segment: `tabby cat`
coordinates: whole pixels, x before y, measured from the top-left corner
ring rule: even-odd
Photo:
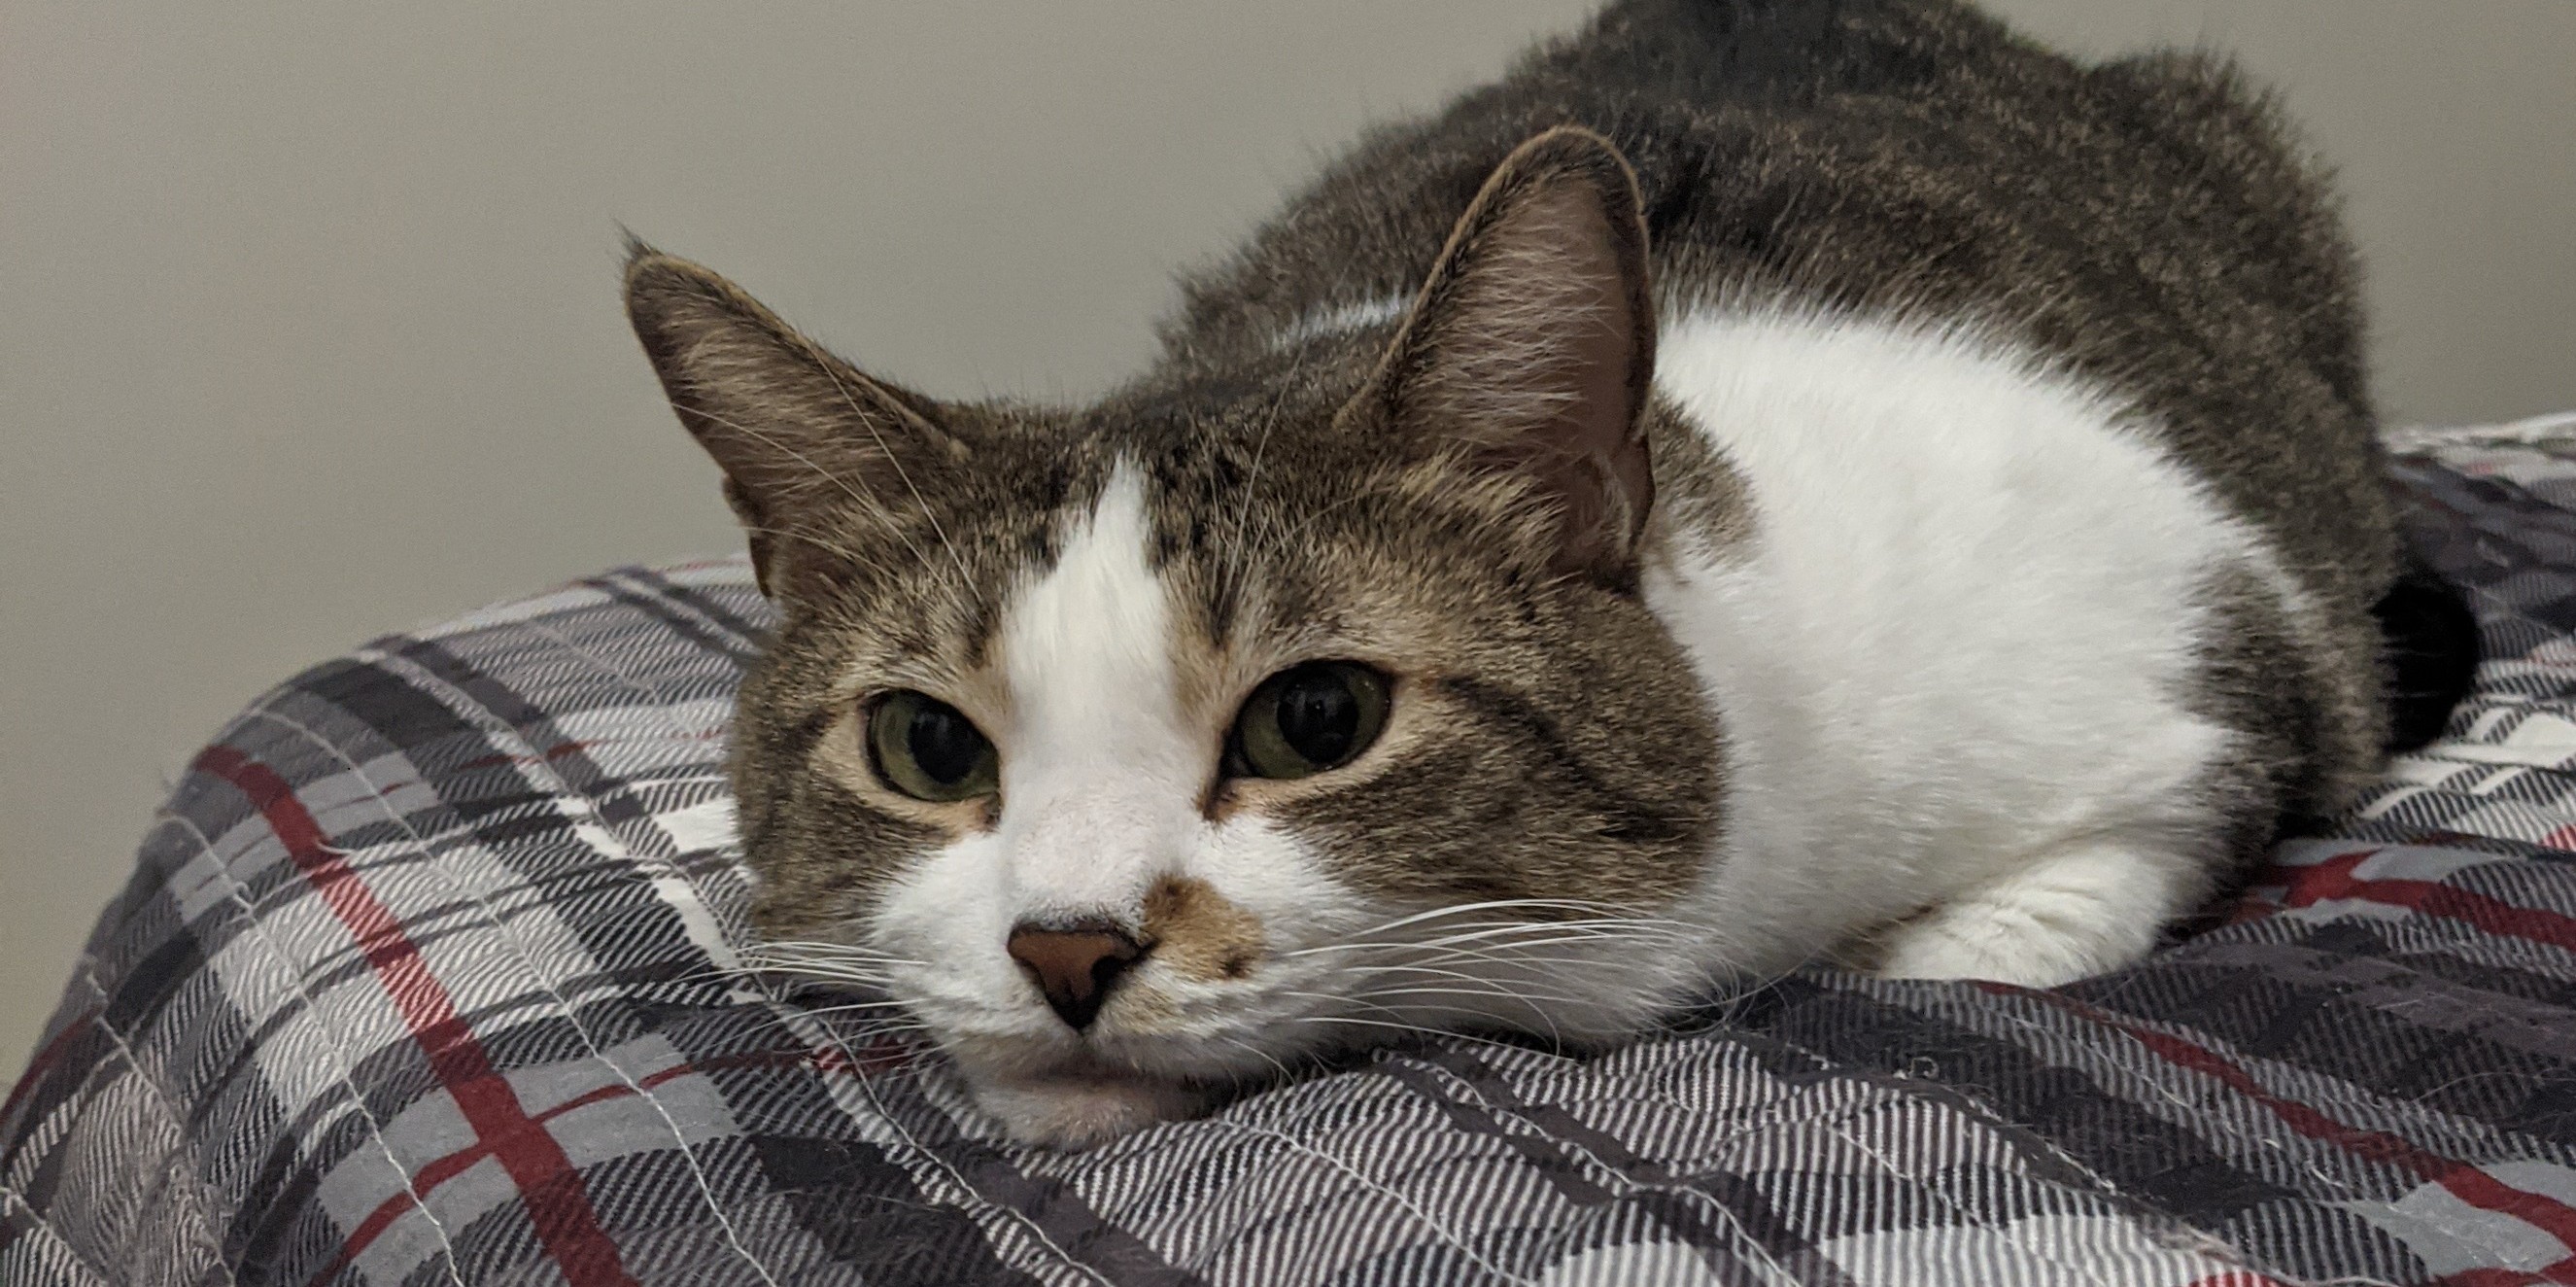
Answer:
[[[2402,574],[2367,385],[2353,260],[2318,172],[2224,63],[2176,52],[2080,66],[1949,0],[1624,0],[1431,119],[1376,130],[1225,262],[1190,278],[1152,367],[1091,406],[935,400],[863,374],[706,269],[635,244],[625,277],[630,317],[685,427],[715,457],[781,625],[741,692],[731,765],[766,965],[884,990],[953,1062],[975,1099],[1016,1139],[1076,1146],[1180,1115],[1335,1049],[1420,1029],[1508,1030],[1591,1049],[1647,1031],[1698,999],[1820,959],[1887,974],[2051,986],[2135,962],[2290,823],[2336,810],[2375,772],[2391,733],[2390,654],[2372,610]]]

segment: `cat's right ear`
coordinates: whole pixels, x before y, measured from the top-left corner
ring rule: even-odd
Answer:
[[[630,240],[623,292],[631,323],[680,421],[724,470],[724,495],[745,528],[760,588],[775,597],[782,583],[781,564],[792,556],[782,547],[819,511],[902,496],[917,476],[966,456],[964,444],[935,424],[933,402],[873,379],[796,331],[729,281],[709,269]]]
[[[1654,490],[1644,418],[1654,361],[1656,323],[1647,266],[1647,234],[1635,175],[1609,140],[1581,128],[1560,127],[1523,143],[1495,170],[1460,221],[1362,400],[1403,436],[1438,448],[1463,449],[1476,468],[1514,478],[1554,519],[1546,556],[1554,569],[1624,585],[1632,583]]]

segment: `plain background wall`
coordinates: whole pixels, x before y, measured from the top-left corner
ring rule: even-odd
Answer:
[[[18,1067],[170,777],[219,722],[265,686],[371,636],[617,564],[735,548],[712,473],[667,414],[615,306],[616,221],[720,268],[868,366],[937,394],[1079,395],[1140,362],[1172,268],[1220,252],[1362,122],[1423,108],[1498,70],[1532,33],[1571,27],[1589,0],[980,0],[869,0],[736,6],[471,3],[387,6],[0,1],[0,1078]],[[2344,166],[2354,225],[2370,258],[2391,419],[2464,421],[2576,407],[2576,1],[2542,0],[2000,0],[2036,34],[2091,53],[2206,39],[2282,86],[2319,146]]]

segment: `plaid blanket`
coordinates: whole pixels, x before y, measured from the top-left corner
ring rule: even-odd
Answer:
[[[2337,834],[2289,843],[2231,920],[2122,973],[2051,992],[1807,972],[1633,1049],[1587,1060],[1468,1039],[1417,1040],[1185,1122],[1072,1156],[1014,1148],[971,1113],[937,1063],[827,996],[774,990],[732,973],[744,899],[718,761],[733,683],[760,640],[765,611],[739,562],[621,571],[364,648],[265,695],[193,762],[75,969],[59,1013],[0,1117],[0,1283],[740,1284],[2003,1283],[2576,1283],[2576,447],[2573,421],[2413,441],[2396,465],[2420,548],[2475,593],[2492,659],[2445,742],[2405,761]]]

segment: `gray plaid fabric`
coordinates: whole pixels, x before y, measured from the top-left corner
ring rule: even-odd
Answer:
[[[2290,842],[2230,917],[2131,970],[2054,992],[1805,973],[1617,1054],[1584,1060],[1473,1039],[1419,1040],[1077,1156],[1016,1149],[968,1111],[939,1065],[824,995],[770,992],[730,975],[744,897],[718,764],[730,693],[765,613],[738,562],[619,572],[326,663],[261,699],[194,762],[98,929],[0,1125],[0,1283],[861,1283],[1308,1284],[1946,1283],[2576,1282],[2576,657],[2576,450],[2530,431],[2442,438],[2398,463],[2420,547],[2476,594],[2492,659],[2447,742],[2408,760],[2336,836]]]

